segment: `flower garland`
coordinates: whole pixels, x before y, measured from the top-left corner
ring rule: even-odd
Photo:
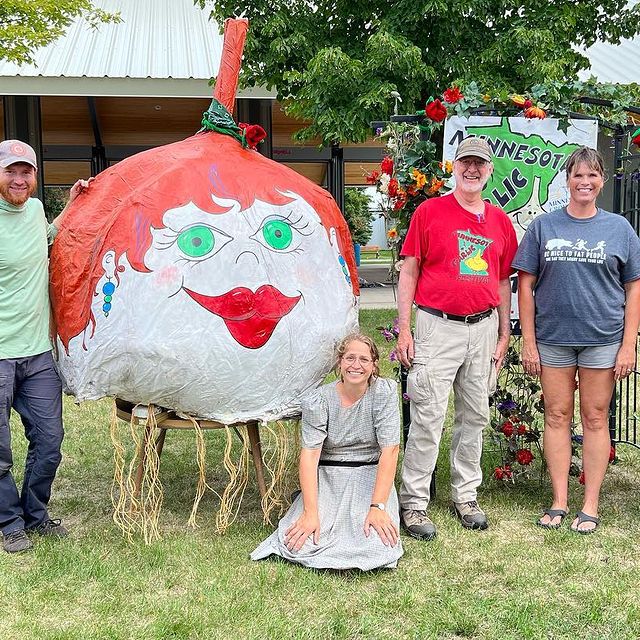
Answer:
[[[422,109],[409,116],[397,117],[385,128],[376,130],[377,136],[386,143],[386,155],[378,170],[366,174],[367,183],[376,187],[380,197],[382,216],[387,220],[389,244],[396,259],[414,211],[426,199],[441,195],[447,191],[452,172],[451,162],[441,162],[439,148],[434,141],[447,118],[454,115],[462,117],[485,113],[544,120],[549,114],[559,119],[559,129],[566,131],[571,117],[577,114],[603,118],[609,123],[623,126],[629,122],[628,105],[640,104],[640,86],[605,84],[590,81],[566,83],[554,82],[537,85],[522,93],[514,93],[507,90],[484,91],[473,81],[462,87],[455,85],[447,88],[441,95],[429,98]],[[640,146],[640,128],[630,136],[630,141]]]

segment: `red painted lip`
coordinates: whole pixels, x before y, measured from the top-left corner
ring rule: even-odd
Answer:
[[[254,292],[245,287],[237,287],[219,296],[209,296],[184,288],[187,294],[200,305],[212,313],[221,317],[233,338],[244,347],[254,349],[262,347],[269,340],[279,321],[293,309],[300,299],[301,295],[293,297],[286,296],[276,288],[270,285],[263,285]]]

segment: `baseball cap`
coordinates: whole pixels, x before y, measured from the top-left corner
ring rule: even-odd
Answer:
[[[466,138],[459,144],[455,153],[454,160],[458,160],[462,158],[472,156],[480,158],[490,162],[492,161],[492,154],[490,146],[484,139],[474,136]]]
[[[0,167],[5,168],[15,163],[26,163],[31,165],[37,169],[37,163],[35,151],[30,145],[18,140],[6,140],[0,143]]]

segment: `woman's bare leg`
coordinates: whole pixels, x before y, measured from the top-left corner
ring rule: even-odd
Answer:
[[[541,381],[544,398],[544,416],[545,422],[543,438],[543,449],[552,485],[553,496],[552,509],[568,510],[568,479],[571,460],[571,434],[570,427],[574,410],[574,401],[576,366],[558,368],[542,366]],[[560,523],[560,517],[551,518],[547,514],[540,519],[540,524],[546,525],[550,524],[555,525]]]

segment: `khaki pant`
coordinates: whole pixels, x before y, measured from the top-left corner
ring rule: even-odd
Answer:
[[[498,315],[496,311],[488,318],[474,324],[448,320],[417,310],[416,314],[415,353],[413,363],[408,375],[407,391],[411,401],[411,424],[404,455],[400,501],[403,509],[426,510],[430,500],[429,485],[435,467],[451,389],[454,389],[455,415],[450,455],[451,473],[451,497],[454,502],[467,502],[476,499],[477,489],[482,480],[480,461],[482,449],[482,433],[489,420],[488,396],[495,384],[495,369],[492,359],[497,341]]]

